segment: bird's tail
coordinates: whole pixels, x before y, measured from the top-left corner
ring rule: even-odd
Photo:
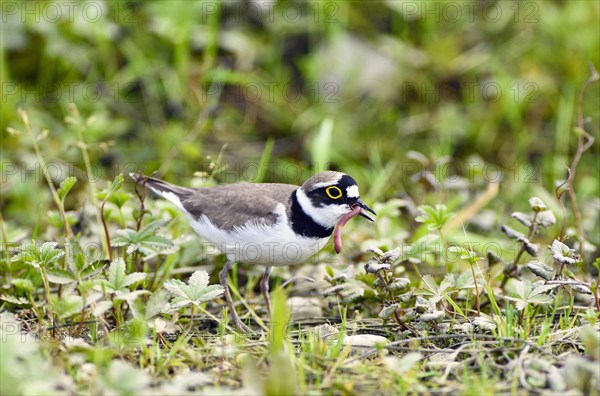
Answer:
[[[183,187],[172,184],[156,178],[135,173],[129,173],[130,177],[137,182],[147,187],[152,191],[163,198],[173,203],[181,209],[184,210],[182,203],[183,200],[193,194],[194,190],[190,188]]]

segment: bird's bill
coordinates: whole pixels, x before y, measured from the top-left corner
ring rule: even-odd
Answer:
[[[367,205],[361,200],[359,199],[356,204],[356,205],[360,207],[361,209],[360,215],[370,221],[374,222],[375,220],[372,216],[367,213],[367,211],[372,213],[372,214],[376,215],[376,212]]]

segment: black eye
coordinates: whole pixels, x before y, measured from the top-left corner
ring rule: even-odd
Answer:
[[[343,194],[341,189],[336,186],[329,186],[325,191],[328,196],[333,199],[337,199],[341,198]]]

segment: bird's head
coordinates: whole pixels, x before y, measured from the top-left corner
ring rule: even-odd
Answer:
[[[360,215],[373,222],[374,218],[368,213],[377,214],[360,199],[359,189],[355,180],[347,174],[333,171],[325,171],[315,175],[310,178],[298,189],[297,194],[298,200],[303,209],[314,221],[327,228],[333,228],[337,225],[341,228],[349,219],[357,215]]]

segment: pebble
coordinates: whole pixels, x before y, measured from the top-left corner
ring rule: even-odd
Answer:
[[[288,299],[287,303],[288,307],[292,314],[292,320],[297,320],[314,318],[323,317],[323,312],[320,299],[315,297],[302,297],[296,296]]]

